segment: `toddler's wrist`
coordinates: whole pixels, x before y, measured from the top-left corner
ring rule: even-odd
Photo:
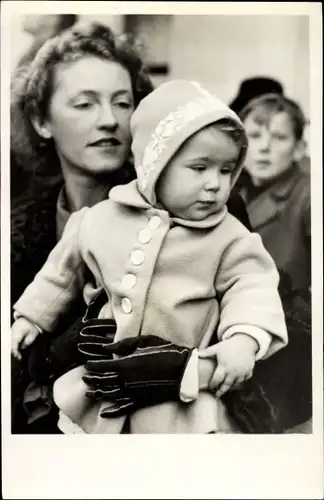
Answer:
[[[232,340],[239,344],[240,344],[241,349],[242,347],[252,352],[252,353],[255,357],[258,351],[259,351],[259,347],[260,347],[258,342],[255,338],[248,334],[243,332],[238,332],[234,334],[227,340]]]

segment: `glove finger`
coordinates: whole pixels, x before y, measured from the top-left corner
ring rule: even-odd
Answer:
[[[119,377],[117,373],[112,372],[105,374],[94,374],[90,372],[88,372],[83,376],[83,380],[91,385],[114,386],[120,386],[119,379]]]
[[[84,344],[101,344],[110,345],[114,340],[115,332],[114,334],[100,335],[83,335],[79,334],[79,336],[77,340],[78,343]]]
[[[78,350],[85,355],[92,357],[104,357],[108,355],[109,355],[110,358],[112,355],[109,351],[107,353],[107,349],[108,345],[104,342],[101,341],[101,344],[99,341],[94,343],[92,342],[84,342],[78,343]]]
[[[93,320],[90,320],[86,322],[85,326],[81,329],[80,334],[81,335],[85,334],[86,335],[100,335],[105,336],[105,332],[111,333],[115,333],[117,328],[117,326],[115,320],[103,319],[97,319]]]
[[[100,412],[100,416],[103,418],[107,418],[120,416],[130,412],[134,404],[129,398],[122,398],[117,401],[111,404],[112,405],[108,405]]]
[[[112,354],[116,354],[120,356],[124,356],[133,353],[136,349],[138,345],[139,341],[139,337],[129,337],[131,338],[126,338],[120,341],[112,343],[111,344],[106,346],[106,353],[110,352]]]
[[[79,335],[78,342],[82,344],[97,344],[95,343],[102,344],[100,343],[107,345],[111,344],[114,340],[114,338],[115,334],[99,335],[81,335],[81,332]]]
[[[88,372],[92,372],[101,375],[113,372],[119,372],[119,359],[111,359],[104,358],[100,359],[93,359],[85,362],[85,367]]]
[[[107,346],[107,352],[111,352],[116,354],[120,356],[126,356],[134,353],[137,348],[147,348],[157,346],[173,345],[170,342],[157,336],[149,335],[145,336],[131,337],[126,338],[118,342],[113,343]]]
[[[86,312],[84,316],[83,321],[86,321],[92,318],[98,318],[98,314],[99,315],[101,310],[109,300],[108,296],[104,289],[100,289],[90,301],[87,308]]]
[[[141,348],[151,347],[158,346],[163,346],[167,345],[169,346],[173,344],[168,340],[163,339],[160,337],[152,335],[144,335],[138,337],[138,347]]]
[[[96,389],[90,388],[86,393],[87,397],[97,400],[104,399],[110,400],[114,401],[119,398],[122,394],[121,390],[118,387],[113,389],[109,389],[95,388]]]

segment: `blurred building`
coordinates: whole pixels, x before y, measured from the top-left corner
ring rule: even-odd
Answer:
[[[142,45],[142,53],[149,67],[151,76],[156,85],[168,78],[186,78],[199,80],[208,88],[226,102],[230,102],[235,95],[242,80],[252,76],[270,76],[281,81],[287,94],[300,103],[307,116],[309,116],[309,29],[307,16],[259,15],[232,16],[228,15],[80,15],[80,19],[93,19],[109,25],[116,33],[128,32],[139,38]],[[19,27],[19,15],[11,25],[12,37],[12,65],[19,56],[19,51],[25,49],[28,37]]]
[[[130,15],[123,18],[122,30],[132,33],[140,37],[144,44],[144,54],[154,81],[158,83],[167,78],[182,78],[197,79],[226,102],[230,102],[235,95],[242,80],[252,76],[270,76],[281,81],[287,94],[301,104],[305,113],[309,116],[309,77],[310,69],[308,16],[288,16],[250,15],[244,16],[222,15]]]

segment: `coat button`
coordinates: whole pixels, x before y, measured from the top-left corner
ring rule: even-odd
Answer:
[[[160,226],[161,222],[161,218],[158,216],[153,216],[150,220],[148,224],[149,228],[153,230],[158,228]]]
[[[131,257],[130,257],[132,264],[137,265],[139,265],[143,263],[145,258],[144,253],[143,251],[138,249],[139,250],[135,250],[131,253]]]
[[[151,239],[152,238],[152,234],[150,230],[151,229],[145,228],[139,232],[138,237],[139,242],[144,244],[148,243]]]
[[[136,276],[133,274],[127,274],[123,277],[122,282],[122,286],[127,289],[132,289],[136,284]]]
[[[132,312],[132,304],[130,300],[130,299],[124,297],[121,302],[121,306],[124,313],[128,314]]]

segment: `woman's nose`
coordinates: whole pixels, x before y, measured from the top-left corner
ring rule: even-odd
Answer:
[[[102,128],[102,127],[111,129],[112,128],[116,128],[117,124],[117,120],[113,109],[110,103],[104,103],[101,108],[98,122],[98,126]]]

